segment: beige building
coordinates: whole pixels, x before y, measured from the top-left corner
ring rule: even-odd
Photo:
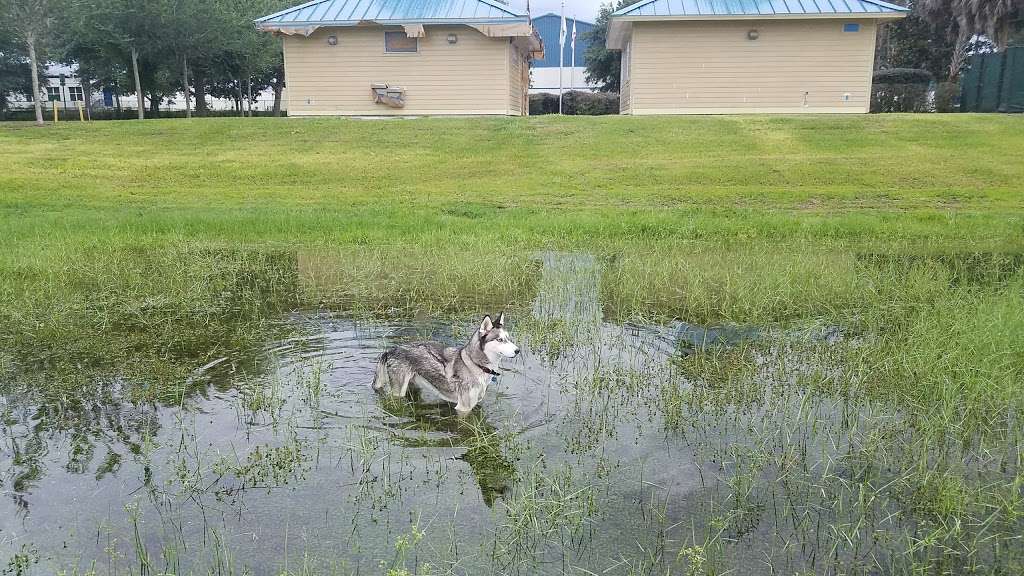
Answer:
[[[528,114],[529,61],[542,53],[542,45],[527,16],[492,0],[433,0],[415,3],[407,0],[317,0],[256,20],[257,28],[283,36],[285,71],[289,116],[344,115],[376,116],[387,115],[524,115]]]
[[[844,113],[865,113],[869,111],[876,34],[878,26],[889,20],[906,16],[906,8],[875,0],[644,0],[615,12],[610,19],[607,48],[622,51],[620,109],[625,114]]]

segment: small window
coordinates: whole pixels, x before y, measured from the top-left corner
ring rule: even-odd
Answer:
[[[408,37],[404,31],[385,31],[385,53],[416,53],[418,50],[418,39],[414,37]]]
[[[69,99],[70,101],[77,102],[84,101],[83,92],[83,88],[80,86],[72,86],[68,87]]]
[[[47,86],[46,88],[48,100],[52,102],[53,101],[61,101],[61,92],[59,86]]]
[[[860,32],[860,23],[845,23],[843,29],[844,32]]]

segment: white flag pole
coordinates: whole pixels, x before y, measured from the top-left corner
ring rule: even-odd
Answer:
[[[576,18],[573,14],[573,26],[571,36],[571,61],[570,90],[575,89],[575,59],[576,37]]]
[[[563,70],[564,54],[565,38],[567,30],[564,14],[564,0],[561,4],[561,15],[560,19],[561,23],[560,29],[559,44],[559,114],[563,114]]]

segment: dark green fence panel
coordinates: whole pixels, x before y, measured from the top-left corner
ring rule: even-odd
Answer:
[[[961,76],[961,101],[960,110],[964,112],[974,112],[978,111],[978,101],[981,72],[984,62],[984,55],[975,55],[970,58],[968,67]]]
[[[1002,81],[1001,104],[998,111],[1024,113],[1024,48],[1011,48],[1007,53]]]
[[[961,112],[1024,112],[1024,47],[1015,47],[999,53],[973,55],[969,61],[969,66],[961,78]]]

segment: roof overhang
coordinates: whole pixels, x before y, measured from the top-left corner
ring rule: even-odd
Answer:
[[[410,26],[447,25],[464,25],[476,28],[513,26],[522,25],[533,30],[525,16],[522,20],[505,18],[497,19],[429,19],[387,20],[326,21],[306,22],[275,22],[262,19],[254,21],[255,27],[259,30],[275,34],[308,36],[320,28],[332,28],[374,26],[397,26],[406,27]],[[507,36],[516,36],[529,35],[527,33],[507,34]]]
[[[867,13],[857,12],[855,13],[788,14],[743,14],[721,15],[705,15],[611,16],[609,20],[609,25],[606,43],[606,47],[611,50],[622,50],[632,31],[633,22],[691,21],[767,21],[788,20],[893,20],[905,17],[908,12],[873,12]]]

